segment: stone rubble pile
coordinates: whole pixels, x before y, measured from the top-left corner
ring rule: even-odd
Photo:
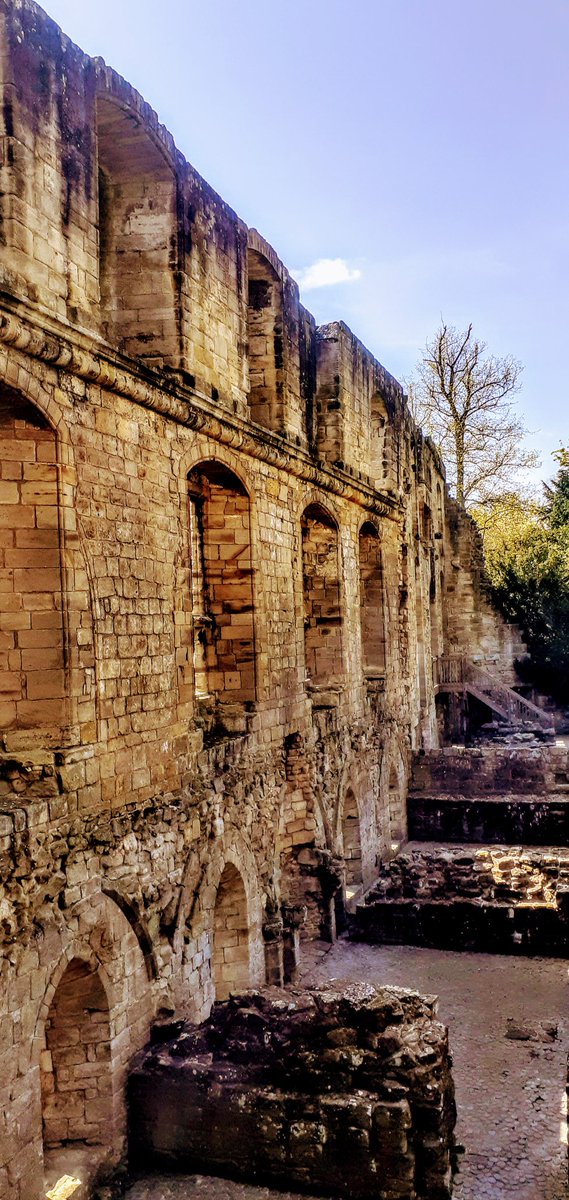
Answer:
[[[446,1029],[435,1020],[436,1001],[403,989],[333,981],[320,989],[247,991],[215,1005],[211,1018],[200,1025],[181,1024],[156,1030],[156,1042],[139,1057],[130,1078],[130,1160],[146,1168],[160,1166],[212,1173],[370,1200],[446,1200],[451,1194],[455,1107]]]

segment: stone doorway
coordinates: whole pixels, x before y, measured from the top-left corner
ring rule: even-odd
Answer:
[[[229,862],[225,867],[218,888],[214,912],[212,973],[216,1000],[228,999],[230,992],[246,989],[251,984],[248,910],[245,889],[241,873]]]
[[[346,888],[346,897],[348,901],[362,885],[363,880],[362,871],[362,854],[359,817],[356,799],[353,791],[349,788],[345,797],[342,814],[342,840]]]
[[[111,1155],[114,1139],[111,1058],[111,1037],[109,1005],[104,986],[94,965],[80,959],[73,959],[64,972],[51,1003],[45,1029],[45,1047],[41,1054],[40,1067],[44,1160],[47,1183],[51,1185],[64,1174],[74,1174],[85,1183],[97,1176]]]

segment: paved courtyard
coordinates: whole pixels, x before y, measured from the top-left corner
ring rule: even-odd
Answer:
[[[479,954],[459,954],[408,947],[374,947],[341,941],[325,953],[322,946],[311,949],[311,963],[306,963],[306,982],[321,982],[330,978],[363,979],[372,982],[403,985],[440,996],[440,1018],[449,1026],[458,1109],[457,1139],[465,1148],[454,1189],[455,1200],[567,1200],[567,1153],[564,1104],[566,1068],[569,1045],[568,964],[560,960],[512,958]],[[128,1200],[275,1200],[297,1200],[296,1195],[196,1176],[171,1178],[155,1177],[139,1181],[128,1191]],[[556,1024],[557,1036],[550,1031]]]

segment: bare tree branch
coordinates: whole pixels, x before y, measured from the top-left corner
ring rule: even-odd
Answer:
[[[431,341],[426,344],[424,355],[417,367],[417,376],[411,387],[411,399],[416,418],[440,448],[447,466],[450,485],[461,504],[483,503],[511,491],[516,471],[538,464],[538,455],[522,446],[525,429],[512,407],[512,398],[519,390],[522,365],[511,356],[501,358],[488,354],[486,344],[475,337],[471,323],[463,333],[444,322]]]

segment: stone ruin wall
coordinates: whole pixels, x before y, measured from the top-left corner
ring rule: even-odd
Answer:
[[[454,1128],[455,1108],[447,1030],[436,1021],[437,1000],[402,989],[336,980],[318,988],[249,990],[215,1006],[211,1018],[197,1027],[180,1021],[155,1027],[152,1045],[135,1060],[129,1082],[130,1149],[136,1167],[199,1171],[215,1166],[216,1174],[320,1193],[363,1198],[394,1200],[450,1200],[455,1162]]]
[[[431,657],[477,647],[480,627],[462,597],[478,595],[474,564],[461,560],[440,458],[411,421],[400,386],[340,322],[320,329],[299,302],[297,286],[262,235],[248,228],[191,168],[141,96],[101,61],[85,57],[30,0],[0,0],[0,70],[3,90],[0,207],[0,523],[1,579],[0,929],[3,945],[0,1032],[0,1198],[34,1200],[43,1195],[42,1157],[68,1140],[85,1141],[116,1163],[125,1149],[125,1074],[159,1010],[201,1020],[230,987],[293,978],[300,936],[332,935],[346,885],[354,892],[373,882],[378,865],[406,835],[405,799],[411,750],[438,745]],[[83,996],[100,1015],[101,1047],[84,1029],[87,1057],[73,1053],[60,1014],[80,1011]],[[512,664],[505,627],[485,610],[483,656]],[[101,1145],[101,1129],[113,1129],[112,1144]],[[97,1053],[107,1066],[98,1084]]]

